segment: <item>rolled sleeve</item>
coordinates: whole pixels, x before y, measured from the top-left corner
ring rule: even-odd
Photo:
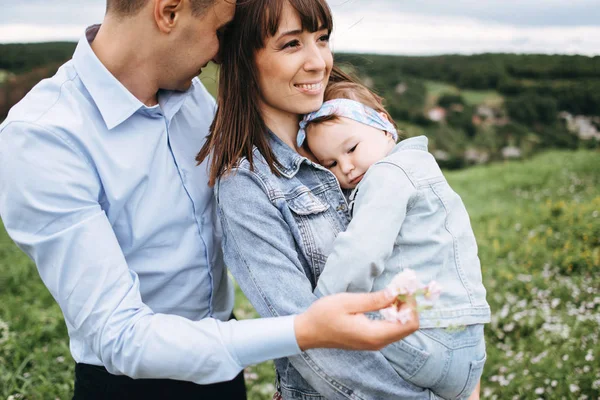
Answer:
[[[209,318],[195,321],[172,315],[154,313],[141,299],[138,275],[129,269],[111,225],[100,205],[103,189],[92,163],[74,144],[61,134],[30,123],[13,122],[0,131],[0,215],[7,231],[19,247],[33,259],[43,281],[61,308],[68,326],[70,337],[76,336],[86,342],[110,373],[138,378],[164,378],[190,381],[200,384],[231,380],[247,365],[274,357],[281,357],[299,353],[293,327],[293,317],[281,320],[224,322]]]

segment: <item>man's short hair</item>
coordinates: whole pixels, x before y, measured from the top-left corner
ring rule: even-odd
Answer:
[[[112,13],[117,15],[126,16],[134,15],[142,9],[146,5],[149,0],[107,0],[107,7],[106,9],[107,13]],[[197,16],[202,15],[210,6],[214,4],[216,0],[190,0],[193,14]]]

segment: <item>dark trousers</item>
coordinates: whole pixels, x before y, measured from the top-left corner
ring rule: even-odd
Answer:
[[[246,400],[246,391],[243,372],[231,381],[207,385],[199,385],[189,382],[164,379],[133,379],[126,376],[118,376],[110,374],[104,367],[85,364],[76,364],[75,371],[75,388],[73,400],[146,400],[179,399],[183,400],[192,399],[207,399]]]

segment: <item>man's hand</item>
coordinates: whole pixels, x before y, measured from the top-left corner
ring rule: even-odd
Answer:
[[[391,322],[380,320],[370,320],[362,313],[381,310],[391,305],[395,298],[392,294],[386,291],[371,293],[342,293],[324,297],[314,303],[303,313],[297,316],[295,322],[295,331],[298,344],[302,351],[313,348],[335,348],[359,350],[378,350],[389,344],[402,339],[415,331],[419,328],[418,315],[416,311],[414,302],[402,304],[402,308],[409,307],[413,312],[413,318],[405,324]]]
[[[480,398],[480,387],[481,381],[479,381],[476,387],[471,395],[468,399],[469,400],[479,400]]]

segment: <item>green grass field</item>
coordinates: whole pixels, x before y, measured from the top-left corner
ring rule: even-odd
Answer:
[[[443,82],[435,81],[425,81],[425,86],[427,90],[427,106],[430,107],[436,104],[439,97],[445,94],[461,95],[468,105],[476,106],[482,104],[494,107],[499,107],[504,101],[502,96],[497,92],[493,90],[461,90],[457,87]]]
[[[448,179],[467,204],[478,240],[484,278],[493,312],[492,323],[487,326],[488,359],[482,382],[482,398],[499,399],[597,399],[600,395],[600,275],[596,275],[600,266],[600,154],[590,151],[549,151],[526,161],[477,167],[447,174]],[[69,355],[67,333],[60,311],[41,282],[34,266],[0,229],[0,399],[69,399],[72,392],[73,361]],[[250,400],[269,399],[274,389],[272,362],[247,369],[246,376]],[[238,293],[235,312],[239,318],[252,318],[255,313],[242,294]]]

